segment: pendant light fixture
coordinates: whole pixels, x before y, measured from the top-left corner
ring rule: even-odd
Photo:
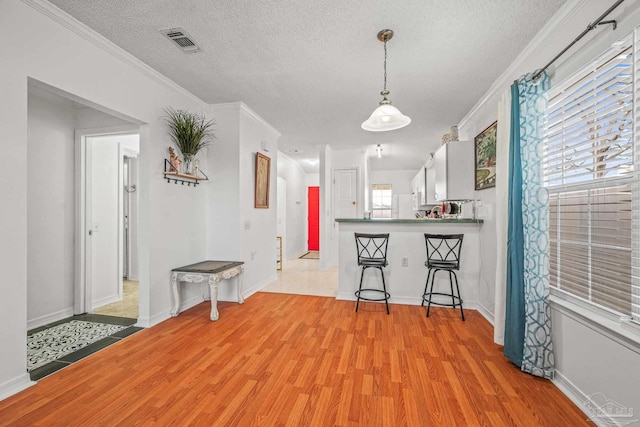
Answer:
[[[380,93],[383,97],[378,106],[368,119],[362,123],[362,129],[374,132],[388,131],[402,128],[408,125],[412,121],[409,117],[402,114],[398,109],[391,105],[391,101],[387,97],[390,92],[386,89],[387,77],[387,41],[393,37],[393,31],[389,29],[385,29],[380,31],[377,35],[378,40],[384,43],[384,50],[385,54],[384,61],[384,88]]]

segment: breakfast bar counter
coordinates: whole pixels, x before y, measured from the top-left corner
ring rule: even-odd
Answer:
[[[420,305],[427,277],[426,258],[426,249],[424,233],[437,234],[464,234],[461,256],[461,266],[458,276],[461,294],[465,308],[476,309],[482,257],[480,252],[479,233],[483,223],[483,219],[429,218],[378,219],[338,218],[339,234],[338,299],[355,300],[354,292],[358,289],[361,270],[358,266],[354,233],[390,233],[387,254],[388,266],[384,269],[388,292],[391,294],[390,303]],[[375,288],[380,287],[380,276],[366,271],[362,287]],[[437,276],[435,287],[444,290],[449,288],[448,274],[441,273]]]

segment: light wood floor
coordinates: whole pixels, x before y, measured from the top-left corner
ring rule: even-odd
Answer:
[[[154,425],[261,426],[280,425],[329,426],[450,426],[454,425],[513,426],[559,426],[588,425],[586,418],[551,382],[524,374],[505,360],[499,347],[492,343],[492,327],[475,311],[467,310],[467,322],[462,322],[457,311],[435,307],[429,319],[419,306],[391,305],[391,315],[385,315],[383,304],[363,303],[358,314],[354,313],[354,303],[331,298],[257,292],[243,304],[219,302],[220,321],[209,322],[209,303],[201,304],[150,329],[146,329],[39,382],[36,386],[0,402],[0,425]]]

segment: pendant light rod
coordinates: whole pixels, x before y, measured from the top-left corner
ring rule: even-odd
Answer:
[[[394,33],[391,29],[384,29],[377,33],[377,39],[384,43],[384,80],[383,91],[380,92],[383,98],[379,103],[379,106],[366,121],[362,123],[362,129],[374,132],[387,131],[399,129],[408,125],[412,121],[409,117],[404,115],[396,108],[391,105],[391,101],[387,97],[390,93],[387,89],[387,42],[393,37]]]

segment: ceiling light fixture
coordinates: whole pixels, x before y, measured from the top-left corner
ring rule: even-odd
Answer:
[[[408,116],[403,115],[399,110],[391,105],[391,101],[387,97],[390,92],[386,89],[387,79],[387,41],[391,39],[394,33],[389,29],[385,29],[380,31],[377,35],[378,40],[384,43],[384,50],[385,54],[384,61],[384,88],[380,93],[384,98],[380,101],[379,105],[365,122],[362,123],[362,129],[373,132],[388,131],[402,128],[410,124],[411,120]]]
[[[382,149],[380,145],[378,144],[376,148],[377,153],[377,157],[380,158],[382,157]]]

